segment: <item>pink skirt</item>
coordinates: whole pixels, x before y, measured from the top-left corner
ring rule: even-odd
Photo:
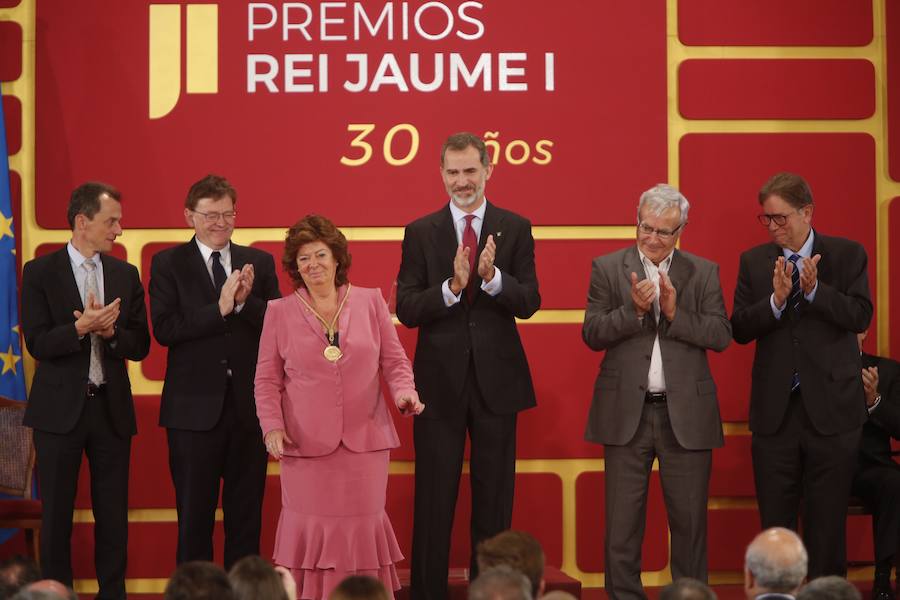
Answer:
[[[348,575],[367,575],[381,580],[389,592],[401,589],[395,566],[403,557],[385,509],[387,479],[390,450],[359,453],[351,452],[342,443],[334,452],[326,456],[309,458],[283,457],[281,463],[282,509],[277,528],[273,559],[275,563],[290,569],[297,583],[299,598],[310,600],[325,600],[334,588]]]

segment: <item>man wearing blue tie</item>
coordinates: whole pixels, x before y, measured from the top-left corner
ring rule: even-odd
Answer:
[[[757,217],[773,241],[742,253],[732,318],[733,338],[741,344],[757,341],[752,372],[750,422],[754,474],[762,529],[779,526],[797,530],[799,513],[804,514],[803,539],[809,553],[809,578],[846,573],[845,518],[862,424],[867,420],[859,354],[855,334],[866,330],[873,312],[867,277],[867,258],[864,248],[855,241],[822,235],[811,228],[814,205],[810,189],[804,178],[792,173],[778,173],[764,185],[757,196],[763,212]]]

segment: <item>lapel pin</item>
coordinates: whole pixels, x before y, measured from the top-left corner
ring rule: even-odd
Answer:
[[[502,231],[498,231],[497,233],[496,231],[496,237],[501,237],[502,235]]]

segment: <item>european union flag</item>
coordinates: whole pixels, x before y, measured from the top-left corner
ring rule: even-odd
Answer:
[[[2,106],[0,101],[0,287],[2,291],[0,295],[0,396],[17,401],[26,401],[26,393],[19,327],[17,280],[17,267],[13,224],[5,124]]]
[[[8,163],[8,152],[2,102],[0,102],[0,396],[11,400],[25,402],[26,393],[20,336],[18,311],[17,270]],[[0,544],[15,534],[17,530],[4,529],[0,531]]]

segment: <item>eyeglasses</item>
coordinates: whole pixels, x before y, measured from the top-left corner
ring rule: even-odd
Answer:
[[[236,216],[236,211],[218,212],[203,212],[195,210],[191,210],[196,214],[203,216],[206,222],[211,224],[218,222],[221,217],[226,223],[230,224],[234,223]]]
[[[761,225],[768,227],[773,222],[780,227],[785,225],[789,217],[793,213],[783,214],[764,214],[766,213],[757,215],[757,219]],[[801,211],[794,211],[798,213]]]
[[[659,239],[666,240],[671,239],[685,224],[682,224],[672,230],[654,228],[642,222],[638,226],[638,230],[643,234],[647,236],[654,234],[656,234]]]

